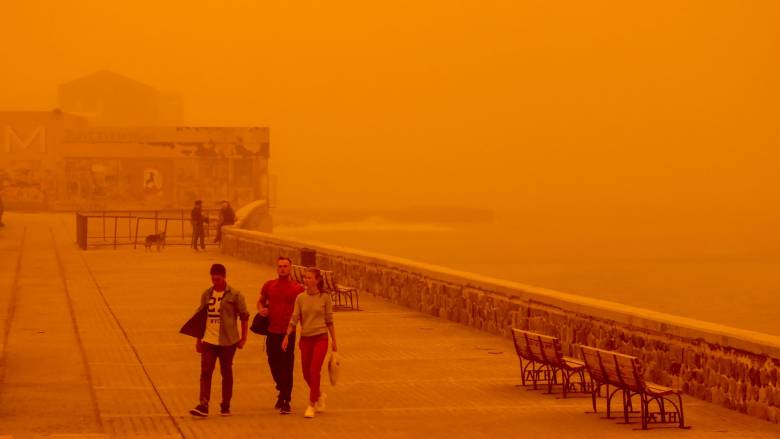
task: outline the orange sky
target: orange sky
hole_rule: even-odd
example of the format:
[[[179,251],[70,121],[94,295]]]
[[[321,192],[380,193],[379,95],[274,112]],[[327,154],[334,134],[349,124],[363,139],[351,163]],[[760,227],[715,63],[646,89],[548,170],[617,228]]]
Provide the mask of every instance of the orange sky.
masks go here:
[[[470,206],[652,211],[777,213],[778,200],[780,69],[778,23],[780,4],[773,1],[656,1],[637,6],[636,2],[483,0],[463,1],[132,1],[117,2],[95,1],[7,1],[0,4],[0,109],[49,109],[56,105],[56,84],[105,68],[183,95],[188,124],[271,126],[273,171],[278,177],[278,197],[281,206],[456,204]]]

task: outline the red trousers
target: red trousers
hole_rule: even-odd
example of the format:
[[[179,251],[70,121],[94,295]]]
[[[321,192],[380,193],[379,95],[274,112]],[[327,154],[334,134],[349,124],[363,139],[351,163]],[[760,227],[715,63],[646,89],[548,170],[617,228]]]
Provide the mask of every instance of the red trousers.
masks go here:
[[[328,334],[322,334],[308,337],[301,336],[299,345],[301,353],[301,360],[304,379],[310,388],[310,394],[309,398],[312,405],[319,400],[320,394],[321,371],[328,349]]]

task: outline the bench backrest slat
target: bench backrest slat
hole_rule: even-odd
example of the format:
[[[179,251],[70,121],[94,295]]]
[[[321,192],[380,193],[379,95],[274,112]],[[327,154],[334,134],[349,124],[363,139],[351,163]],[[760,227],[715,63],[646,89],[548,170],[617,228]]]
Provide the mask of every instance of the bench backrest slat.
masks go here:
[[[330,292],[335,292],[337,291],[335,279],[334,272],[329,270],[321,270],[322,277],[324,282],[324,290]]]
[[[563,367],[563,357],[559,339],[548,336],[541,335],[538,337],[544,358],[547,363],[556,367]]]
[[[598,382],[605,383],[607,382],[607,373],[602,369],[599,352],[589,349],[581,349],[583,361],[584,361],[592,379]]]
[[[513,338],[517,354],[528,360],[557,367],[562,367],[563,363],[563,358],[559,338],[513,328]]]
[[[633,391],[641,391],[644,387],[644,381],[641,375],[641,370],[637,357],[632,357],[620,355],[615,356],[615,361],[618,367],[621,383],[626,387]]]
[[[304,275],[306,267],[299,265],[293,265],[291,271],[291,275],[293,279],[294,280],[299,283],[303,285],[304,283]]]
[[[532,355],[529,347],[527,342],[526,335],[520,330],[512,328],[512,333],[514,344],[517,355],[521,358],[531,361],[533,361]]]
[[[616,386],[638,392],[643,392],[646,386],[641,365],[637,357],[615,352],[580,345],[583,358],[590,375],[595,381]]]

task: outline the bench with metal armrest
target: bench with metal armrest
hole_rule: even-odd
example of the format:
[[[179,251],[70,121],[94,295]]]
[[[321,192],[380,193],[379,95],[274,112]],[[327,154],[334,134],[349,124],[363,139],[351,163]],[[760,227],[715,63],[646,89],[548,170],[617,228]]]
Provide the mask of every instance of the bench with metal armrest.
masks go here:
[[[649,423],[677,423],[679,428],[687,428],[684,423],[682,394],[681,390],[667,387],[645,381],[642,364],[637,357],[615,352],[580,345],[583,360],[593,382],[592,391],[592,401],[594,413],[596,409],[596,398],[602,386],[606,386],[607,417],[611,417],[611,405],[612,399],[619,391],[622,398],[623,414],[624,422],[629,424],[629,415],[632,411],[632,397],[638,397],[640,401],[640,415],[642,429],[647,429]],[[657,405],[658,411],[650,412],[651,402]],[[613,386],[614,390],[610,392],[609,386]]]
[[[563,355],[560,340],[551,336],[513,328],[512,332],[516,352],[520,360],[521,370],[521,380],[524,387],[529,380],[536,390],[538,382],[542,382],[547,385],[547,393],[552,393],[552,386],[558,384],[559,376],[564,399],[570,391],[590,392],[590,382],[584,378],[585,364],[580,360]],[[571,380],[576,376],[579,380]]]

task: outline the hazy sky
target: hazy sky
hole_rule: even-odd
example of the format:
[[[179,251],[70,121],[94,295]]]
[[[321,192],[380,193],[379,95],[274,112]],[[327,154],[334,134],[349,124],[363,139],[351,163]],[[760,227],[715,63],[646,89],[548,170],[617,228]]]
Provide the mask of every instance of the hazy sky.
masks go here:
[[[524,1],[520,0],[414,1],[67,1],[0,0],[0,109],[50,109],[56,105],[56,84],[105,68],[184,96],[186,123],[205,125],[258,125],[271,127],[273,173],[278,175],[279,204],[293,206],[452,204],[489,207],[536,206],[581,210],[690,211],[707,214],[729,210],[761,215],[777,211],[780,96],[780,4],[775,1]]]

